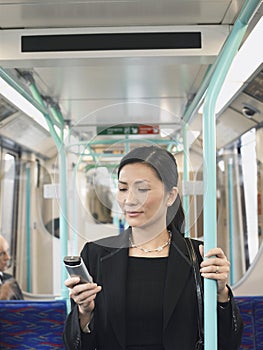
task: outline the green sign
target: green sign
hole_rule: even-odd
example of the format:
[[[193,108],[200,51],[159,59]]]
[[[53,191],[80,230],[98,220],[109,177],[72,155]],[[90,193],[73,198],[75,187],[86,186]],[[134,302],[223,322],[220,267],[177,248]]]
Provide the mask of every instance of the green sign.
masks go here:
[[[159,126],[155,125],[119,125],[121,126],[104,127],[100,127],[102,126],[97,127],[97,134],[102,135],[128,135],[149,134],[159,134]]]

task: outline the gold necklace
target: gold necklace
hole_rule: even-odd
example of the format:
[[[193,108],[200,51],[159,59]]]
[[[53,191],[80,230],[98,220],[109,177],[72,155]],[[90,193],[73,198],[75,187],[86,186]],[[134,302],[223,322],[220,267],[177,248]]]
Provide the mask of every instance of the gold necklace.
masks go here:
[[[153,249],[149,249],[138,246],[133,243],[131,235],[129,235],[129,240],[131,249],[132,248],[136,248],[144,252],[145,253],[157,252],[161,252],[165,247],[170,245],[171,241],[172,235],[170,231],[168,231],[169,235],[169,239],[162,245],[158,247]]]

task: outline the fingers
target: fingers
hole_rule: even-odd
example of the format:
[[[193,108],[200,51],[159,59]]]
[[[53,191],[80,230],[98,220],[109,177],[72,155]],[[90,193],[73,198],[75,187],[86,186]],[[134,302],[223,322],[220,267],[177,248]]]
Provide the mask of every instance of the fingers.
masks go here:
[[[217,247],[216,248],[210,249],[205,255],[205,257],[210,257],[215,256],[219,258],[225,258],[226,260],[226,257],[222,249]]]
[[[221,248],[213,248],[208,251],[205,255],[205,260],[202,261],[200,271],[203,278],[213,279],[217,281],[217,297],[219,302],[226,302],[229,300],[228,289],[226,285],[227,284],[228,276],[230,269],[230,263]],[[199,244],[199,251],[202,257],[204,257],[204,246]]]
[[[227,281],[228,276],[230,268],[230,264],[222,249],[220,248],[213,248],[208,251],[205,255],[206,259],[202,261],[201,266],[200,272],[203,277],[213,279],[220,281]],[[203,250],[203,248],[198,248],[200,249],[200,253],[202,254]]]
[[[66,287],[71,288],[72,288],[80,282],[80,277],[76,276],[77,277],[70,277],[66,280],[65,280],[64,284],[65,282]]]
[[[88,283],[86,284],[78,285],[72,289],[71,288],[70,295],[70,296],[76,303],[84,308],[88,308],[90,303],[96,298],[96,294],[100,292],[102,288],[95,283]]]
[[[79,307],[79,309],[82,313],[91,312],[94,308],[94,301],[96,297],[97,293],[99,293],[102,289],[102,287],[97,285],[96,283],[88,283],[78,284],[81,278],[77,277],[70,277],[65,281],[65,285],[69,288],[69,295]]]
[[[222,266],[216,265],[208,265],[210,266],[202,267],[201,266],[200,272],[202,276],[202,277],[211,279],[220,280],[224,281],[223,280],[227,281],[229,272],[229,267],[225,265],[220,265]]]
[[[70,296],[75,302],[79,304],[84,302],[87,300],[88,302],[94,299],[94,297],[100,290],[101,292],[101,286],[99,286],[95,283],[87,283],[83,284],[78,284],[74,286],[74,287],[70,289]]]

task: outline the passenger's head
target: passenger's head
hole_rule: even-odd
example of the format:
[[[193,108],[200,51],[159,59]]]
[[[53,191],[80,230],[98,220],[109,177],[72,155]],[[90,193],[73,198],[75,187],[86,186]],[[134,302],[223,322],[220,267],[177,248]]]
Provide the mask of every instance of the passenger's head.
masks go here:
[[[10,258],[9,251],[9,245],[6,239],[1,235],[0,236],[0,271],[2,272],[6,270],[7,269]]]
[[[171,200],[171,206],[168,205],[166,220],[166,224],[167,228],[173,231],[175,229],[179,230],[179,232],[183,232],[184,220],[184,215],[181,204],[180,198],[177,192],[178,178],[178,173],[176,161],[173,155],[168,151],[157,146],[142,146],[134,149],[123,157],[119,165],[118,172],[118,178],[120,181],[120,175],[127,165],[138,164],[144,165],[145,167],[150,168],[158,180],[163,184],[164,190],[167,193],[177,194]]]

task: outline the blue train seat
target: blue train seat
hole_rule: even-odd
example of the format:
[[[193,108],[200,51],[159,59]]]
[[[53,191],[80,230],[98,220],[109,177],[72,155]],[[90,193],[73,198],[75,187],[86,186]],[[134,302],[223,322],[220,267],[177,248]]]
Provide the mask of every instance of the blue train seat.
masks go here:
[[[62,338],[63,327],[67,312],[66,309],[66,303],[64,300],[50,301],[16,301],[0,301],[0,349],[17,349],[21,350],[26,349],[47,349],[51,350],[64,349]],[[236,297],[235,299],[239,307],[244,323],[244,331],[240,350],[263,350],[263,296],[255,297]]]
[[[241,315],[243,319],[244,324],[244,328],[241,347],[240,346],[240,350],[245,350],[249,349],[254,350],[263,350],[263,296],[251,296],[247,297],[234,297],[239,307]]]
[[[66,303],[64,300],[48,301],[37,301],[16,300],[12,301],[0,301],[0,349],[17,349],[21,350],[26,349],[48,349],[53,350],[60,349],[64,349],[62,338],[63,327],[67,312],[66,309]]]

